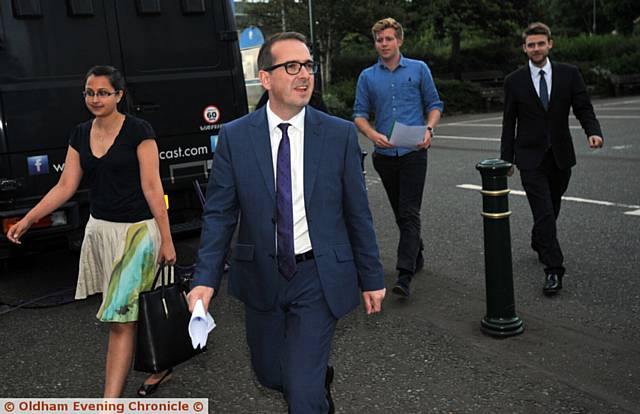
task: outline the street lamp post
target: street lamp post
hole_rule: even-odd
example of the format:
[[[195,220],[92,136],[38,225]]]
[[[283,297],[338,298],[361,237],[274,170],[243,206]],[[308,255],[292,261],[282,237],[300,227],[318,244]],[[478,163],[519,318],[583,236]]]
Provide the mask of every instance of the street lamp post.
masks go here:
[[[286,21],[285,4],[285,0],[282,0],[281,5],[281,22],[282,32],[285,32],[286,30]]]
[[[313,9],[313,4],[312,0],[308,0],[309,17],[310,39],[312,50],[315,55],[315,47],[314,30]]]
[[[593,19],[592,30],[592,34],[595,35],[596,33],[596,0],[593,0]]]

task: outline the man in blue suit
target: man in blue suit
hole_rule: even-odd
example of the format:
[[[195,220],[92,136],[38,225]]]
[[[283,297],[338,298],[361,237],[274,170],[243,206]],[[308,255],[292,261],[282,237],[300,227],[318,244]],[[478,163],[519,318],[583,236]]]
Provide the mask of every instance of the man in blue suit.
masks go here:
[[[287,31],[274,36],[261,47],[258,59],[261,83],[270,95],[266,106],[221,128],[207,192],[200,249],[193,288],[188,297],[191,310],[198,299],[202,299],[205,307],[219,287],[225,258],[236,224],[240,221],[229,279],[229,292],[245,304],[247,340],[255,373],[261,385],[284,392],[291,413],[319,413],[334,412],[329,389],[334,370],[327,365],[337,320],[359,306],[361,290],[367,314],[379,312],[385,293],[383,275],[360,162],[360,150],[353,124],[320,112],[307,105],[314,88],[314,75],[318,67],[311,59],[304,35]]]

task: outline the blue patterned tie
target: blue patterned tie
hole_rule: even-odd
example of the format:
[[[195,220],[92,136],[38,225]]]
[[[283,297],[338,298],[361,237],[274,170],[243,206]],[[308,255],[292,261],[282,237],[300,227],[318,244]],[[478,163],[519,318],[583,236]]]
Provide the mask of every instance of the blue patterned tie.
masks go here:
[[[276,191],[277,223],[277,246],[278,268],[280,273],[288,280],[292,278],[296,271],[296,265],[294,247],[293,224],[292,189],[291,172],[291,163],[290,140],[287,131],[290,124],[286,123],[277,125],[282,131],[282,138],[279,145],[277,158]]]
[[[539,71],[540,79],[539,83],[540,99],[542,104],[545,111],[548,111],[549,102],[549,98],[548,89],[545,77],[545,73],[544,69]],[[547,144],[547,149],[551,147],[552,143],[551,142],[551,138],[549,130],[547,130],[546,138]]]
[[[545,74],[544,70],[540,70],[539,74],[540,76],[539,87],[540,95],[540,99],[545,111],[548,111],[549,100],[547,82],[546,84]]]

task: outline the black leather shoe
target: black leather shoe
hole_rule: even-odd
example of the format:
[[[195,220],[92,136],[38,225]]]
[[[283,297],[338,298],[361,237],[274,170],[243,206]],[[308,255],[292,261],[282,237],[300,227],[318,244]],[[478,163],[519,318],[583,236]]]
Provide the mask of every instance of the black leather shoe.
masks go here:
[[[143,383],[137,390],[137,395],[141,397],[147,397],[155,393],[160,385],[168,380],[173,371],[173,368],[169,368],[161,378],[157,382],[150,384]]]
[[[412,276],[405,274],[401,274],[398,278],[396,283],[392,290],[393,293],[399,296],[406,297],[410,297],[410,285]]]
[[[330,388],[333,381],[334,375],[334,369],[332,366],[328,366],[326,371],[325,382],[326,398],[328,402],[329,406],[328,414],[335,414],[335,406],[331,394],[331,390]]]
[[[562,275],[555,273],[550,273],[546,275],[543,288],[543,293],[548,296],[554,295],[562,289]]]

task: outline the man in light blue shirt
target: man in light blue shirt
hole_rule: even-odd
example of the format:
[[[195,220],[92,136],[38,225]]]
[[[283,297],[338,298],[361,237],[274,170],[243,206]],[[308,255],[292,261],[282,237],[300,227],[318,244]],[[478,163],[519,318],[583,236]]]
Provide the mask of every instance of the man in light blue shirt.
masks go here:
[[[379,59],[375,64],[363,70],[358,79],[353,118],[360,131],[374,143],[373,165],[380,176],[392,207],[400,233],[396,267],[399,272],[398,279],[393,289],[394,293],[407,298],[410,294],[410,285],[413,275],[424,266],[420,213],[427,166],[427,150],[430,145],[434,129],[440,119],[443,108],[429,68],[424,62],[403,57],[400,51],[403,40],[403,28],[393,17],[379,20],[371,29]],[[427,130],[421,143],[414,147],[396,147],[388,141],[395,121],[408,125],[425,125],[425,113],[429,114],[426,121]],[[372,112],[375,116],[375,129],[369,124],[369,117]]]

